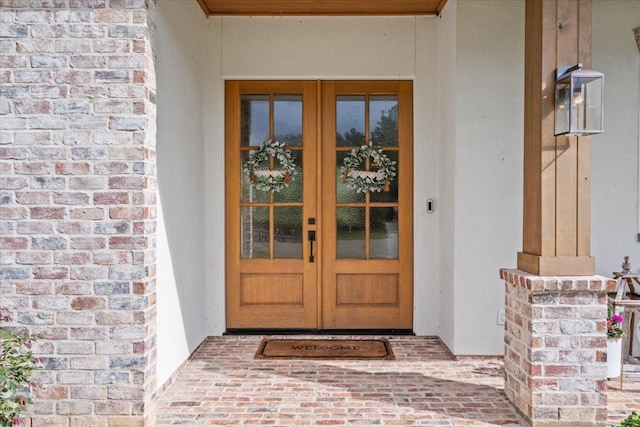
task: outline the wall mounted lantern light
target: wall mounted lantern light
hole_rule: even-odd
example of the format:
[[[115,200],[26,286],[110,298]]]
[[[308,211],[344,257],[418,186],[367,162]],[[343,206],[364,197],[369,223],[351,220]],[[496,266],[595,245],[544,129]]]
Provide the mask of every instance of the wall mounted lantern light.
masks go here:
[[[580,136],[603,133],[603,108],[604,74],[591,70],[582,70],[582,63],[572,66],[559,67],[556,71],[555,94],[555,135],[576,135]]]

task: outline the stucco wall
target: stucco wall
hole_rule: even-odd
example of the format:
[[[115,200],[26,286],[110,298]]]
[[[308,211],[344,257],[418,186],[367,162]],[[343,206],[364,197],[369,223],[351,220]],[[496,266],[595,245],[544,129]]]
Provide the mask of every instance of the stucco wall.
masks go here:
[[[439,38],[438,21],[430,17],[419,17],[416,21],[416,50],[414,86],[414,253],[414,323],[416,333],[423,335],[440,335],[438,316],[441,307],[439,261],[440,257],[438,221],[441,215],[438,171],[441,169],[439,160],[440,146],[440,130],[437,123],[440,112],[438,105],[438,79],[433,77],[438,75],[438,42]],[[433,213],[427,213],[426,203],[429,199],[433,200]]]
[[[204,18],[195,3],[161,0],[159,10],[165,12],[164,32],[172,28],[175,45],[159,44],[160,97],[166,84],[172,87],[160,104],[159,145],[173,143],[173,151],[186,160],[159,159],[159,182],[165,218],[187,208],[205,212],[189,211],[198,225],[204,221],[205,236],[197,236],[195,225],[184,230],[199,248],[205,247],[204,258],[198,258],[195,247],[186,252],[205,265],[205,271],[191,271],[180,298],[190,298],[197,309],[192,313],[193,337],[221,334],[224,330],[224,242],[218,237],[223,235],[224,199],[223,118],[224,78],[303,78],[307,79],[408,78],[414,79],[415,143],[415,332],[421,335],[439,335],[456,354],[502,354],[502,326],[497,324],[497,312],[504,304],[503,286],[498,274],[499,267],[516,267],[516,254],[522,247],[522,161],[524,22],[524,0],[496,1],[449,0],[441,17],[318,17],[248,17]],[[607,73],[605,134],[593,138],[593,225],[592,254],[596,257],[598,273],[606,275],[619,268],[623,255],[630,255],[636,271],[640,265],[640,251],[635,240],[637,224],[638,102],[638,55],[632,32],[640,3],[629,0],[610,3],[594,0],[593,68]],[[163,189],[163,175],[174,176],[172,171],[188,170],[186,181]],[[171,192],[182,191],[186,183],[191,193],[166,204]],[[435,213],[426,214],[426,199],[435,199]],[[176,316],[182,310],[174,300],[166,310]],[[187,81],[187,70],[194,70],[198,86]],[[175,336],[188,341],[186,333],[172,326]],[[184,134],[173,128],[188,123]],[[185,29],[198,33],[198,43]],[[163,75],[163,65],[174,68]],[[183,289],[170,283],[167,289]],[[204,174],[202,188],[196,185]],[[163,172],[168,162],[173,169]]]
[[[455,113],[457,100],[456,95],[456,60],[457,56],[456,43],[457,0],[449,0],[441,16],[438,26],[437,74],[438,78],[438,117],[439,145],[438,158],[440,166],[438,172],[438,196],[434,220],[437,228],[438,277],[440,278],[438,286],[439,301],[438,320],[438,334],[448,346],[453,345],[455,336],[455,285],[456,276],[454,260],[455,203],[455,191],[454,180],[456,167],[455,150],[456,132]]]
[[[158,318],[158,384],[163,384],[175,370],[211,331],[207,327],[207,284],[205,276],[205,238],[205,164],[204,147],[206,115],[205,100],[202,88],[206,86],[206,73],[209,68],[210,28],[196,2],[170,2],[160,1],[158,5],[158,119],[160,123],[157,139],[158,154],[157,161],[159,194],[158,207],[158,263],[157,268]]]
[[[454,354],[496,354],[502,352],[502,325],[498,325],[497,312],[504,304],[502,283],[496,272],[502,267],[515,265],[517,251],[522,249],[522,190],[524,62],[524,1],[483,0],[482,2],[459,0],[447,7],[457,7],[456,40],[456,70],[455,144],[450,149],[455,150],[454,205],[454,273],[451,280],[454,291],[454,339],[448,343]]]
[[[639,155],[638,151],[639,141],[640,56],[632,30],[640,25],[640,2],[631,0],[615,1],[593,0],[593,25],[592,68],[605,74],[604,134],[592,136],[592,255],[596,257],[596,273],[609,276],[615,271],[620,271],[624,256],[629,255],[633,272],[640,273],[640,244],[637,240],[638,232],[638,193],[639,177],[638,173]]]

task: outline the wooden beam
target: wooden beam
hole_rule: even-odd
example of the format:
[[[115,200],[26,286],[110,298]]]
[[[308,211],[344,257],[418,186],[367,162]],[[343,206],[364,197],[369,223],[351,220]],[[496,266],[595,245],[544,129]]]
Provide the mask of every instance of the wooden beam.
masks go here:
[[[523,251],[518,254],[518,269],[540,275],[594,275],[595,263],[590,254],[590,137],[554,136],[554,94],[555,70],[560,66],[582,63],[586,69],[591,65],[591,0],[526,0],[525,40],[524,198],[523,235]]]
[[[197,0],[206,15],[251,15],[256,16],[265,15],[272,16],[295,15],[439,15],[448,0]]]

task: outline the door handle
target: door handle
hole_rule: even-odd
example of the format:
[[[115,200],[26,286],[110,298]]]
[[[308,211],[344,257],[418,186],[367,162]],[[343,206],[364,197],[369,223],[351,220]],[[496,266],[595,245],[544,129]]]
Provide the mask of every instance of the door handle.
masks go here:
[[[313,263],[314,262],[313,245],[316,239],[316,234],[315,230],[309,230],[308,233],[308,238],[310,245],[310,251],[309,262]]]

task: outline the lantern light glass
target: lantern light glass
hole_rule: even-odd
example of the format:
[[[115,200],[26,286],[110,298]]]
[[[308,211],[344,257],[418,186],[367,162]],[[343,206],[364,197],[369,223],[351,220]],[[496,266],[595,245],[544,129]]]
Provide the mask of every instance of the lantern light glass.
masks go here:
[[[582,70],[581,64],[571,67],[562,67],[557,69],[555,88],[555,135],[576,135],[580,136],[603,133],[603,106],[604,74],[591,70]]]

